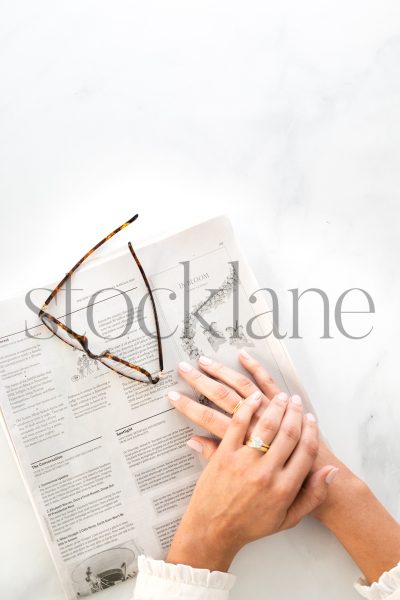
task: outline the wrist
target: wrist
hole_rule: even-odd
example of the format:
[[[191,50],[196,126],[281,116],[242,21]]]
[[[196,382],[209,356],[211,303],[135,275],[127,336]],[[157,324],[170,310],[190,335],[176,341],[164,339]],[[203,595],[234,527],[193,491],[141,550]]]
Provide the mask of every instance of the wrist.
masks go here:
[[[227,572],[239,548],[223,535],[219,535],[215,527],[210,524],[206,525],[206,520],[200,525],[190,519],[190,515],[185,515],[174,537],[166,559],[167,562],[175,564],[185,564],[195,568],[203,568],[212,571],[218,571]]]
[[[368,486],[359,478],[346,467],[341,467],[338,476],[329,491],[327,499],[315,512],[314,516],[326,527],[334,533],[336,532],[337,528],[343,525],[360,504],[370,493]]]
[[[370,584],[378,580],[384,571],[389,571],[398,563],[400,555],[400,526],[374,495],[368,486],[361,480],[353,475],[344,481],[337,489],[328,509],[323,511],[322,515],[317,516],[326,527],[333,533],[357,564]]]

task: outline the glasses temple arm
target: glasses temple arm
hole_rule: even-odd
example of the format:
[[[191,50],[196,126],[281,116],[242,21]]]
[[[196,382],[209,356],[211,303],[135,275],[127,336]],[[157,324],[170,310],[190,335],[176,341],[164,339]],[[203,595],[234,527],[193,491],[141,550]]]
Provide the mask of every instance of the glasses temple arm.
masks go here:
[[[149,294],[153,309],[155,320],[156,329],[157,335],[157,341],[159,358],[159,362],[160,370],[163,371],[163,357],[160,330],[158,316],[154,299],[149,282],[140,262],[132,246],[131,242],[128,242],[128,246],[131,253],[139,269],[144,280]]]
[[[102,245],[120,231],[136,220],[138,217],[138,213],[122,225],[114,230],[99,242],[81,258],[63,278],[53,290],[41,308],[39,313],[39,317],[43,314],[50,303],[53,300],[64,284],[81,265],[88,257]]]

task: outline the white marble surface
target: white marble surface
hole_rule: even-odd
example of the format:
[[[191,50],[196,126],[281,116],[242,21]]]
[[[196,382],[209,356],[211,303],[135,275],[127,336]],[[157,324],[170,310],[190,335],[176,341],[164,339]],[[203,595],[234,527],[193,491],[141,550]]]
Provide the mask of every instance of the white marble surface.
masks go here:
[[[377,307],[374,317],[349,317],[351,324],[373,322],[374,332],[362,342],[345,339],[333,326],[334,340],[322,340],[318,302],[308,301],[302,314],[304,340],[291,341],[288,346],[334,448],[366,480],[390,509],[399,516],[399,328],[400,96],[400,6],[397,0],[280,1],[262,0],[125,1],[5,0],[0,8],[0,223],[1,297],[9,296],[56,276],[91,242],[138,210],[137,239],[222,212],[227,212],[261,283],[275,288],[281,297],[283,322],[290,322],[289,288],[323,287],[334,301],[348,287],[362,287],[371,294]],[[314,522],[305,522],[298,530],[256,543],[238,557],[232,570],[240,575],[232,600],[252,596],[268,599],[331,600],[357,598],[351,583],[359,571],[334,539]],[[22,484],[2,435],[1,439],[0,528],[0,595],[8,600],[61,600],[63,595]],[[123,586],[104,598],[127,600],[131,590]]]

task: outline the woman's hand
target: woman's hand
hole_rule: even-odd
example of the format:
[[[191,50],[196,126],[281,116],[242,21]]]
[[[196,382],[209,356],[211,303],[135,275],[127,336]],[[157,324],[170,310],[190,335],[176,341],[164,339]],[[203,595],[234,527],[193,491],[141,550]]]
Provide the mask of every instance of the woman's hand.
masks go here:
[[[318,494],[317,489],[308,488],[307,496],[311,513],[333,532],[359,566],[370,583],[376,581],[383,572],[391,569],[400,559],[400,526],[378,501],[366,484],[338,459],[324,443],[320,440],[318,452],[310,473],[317,472],[324,465],[329,464],[335,467],[328,474],[328,481],[332,481],[339,469],[340,475],[321,503],[321,496],[312,499],[313,492]],[[242,351],[239,355],[240,362],[253,378],[247,377],[236,371],[209,359],[200,359],[199,363],[203,372],[181,363],[179,370],[180,374],[192,387],[230,414],[239,400],[259,388],[262,392],[261,404],[251,419],[246,438],[251,434],[264,409],[280,391],[263,366],[246,352]],[[211,408],[200,404],[183,395],[172,393],[171,400],[177,409],[194,421],[218,437],[223,438],[231,420],[229,416]],[[219,443],[206,437],[196,436],[188,443],[209,458],[215,453]],[[268,419],[264,425],[264,429],[269,429]]]
[[[198,481],[188,508],[176,533],[167,558],[167,562],[188,564],[194,567],[215,570],[227,570],[236,553],[249,542],[294,526],[325,499],[331,475],[335,470],[334,466],[326,465],[308,477],[318,452],[318,429],[313,415],[304,416],[300,399],[297,395],[290,399],[284,394],[278,394],[266,406],[261,392],[256,389],[241,405],[228,424],[222,441],[212,454],[209,462]],[[259,419],[253,430],[253,437],[260,437],[271,448],[265,453],[245,445],[248,429],[255,414],[259,414]],[[205,387],[212,381],[204,378]]]
[[[225,411],[230,414],[241,399],[258,390],[262,392],[260,407],[253,416],[245,439],[251,435],[260,416],[272,399],[281,392],[265,368],[245,351],[240,351],[239,356],[240,363],[249,373],[249,377],[225,365],[202,356],[199,361],[201,371],[186,363],[179,363],[179,373],[183,379],[199,393],[203,395]],[[219,438],[223,438],[230,422],[231,417],[206,405],[201,404],[185,395],[172,392],[169,396],[171,402],[177,409],[194,422]],[[332,474],[332,480],[340,468],[340,486],[332,486],[325,502],[319,505],[313,515],[323,522],[328,522],[336,505],[336,495],[344,496],[342,487],[348,487],[359,482],[357,478],[331,451],[320,439],[318,453],[312,470],[316,471],[324,465],[331,464],[336,467],[336,471]],[[188,442],[191,447],[203,453],[206,458],[210,457],[217,448],[219,443],[215,440],[202,436],[195,436]],[[265,422],[264,426],[268,429],[269,424]]]

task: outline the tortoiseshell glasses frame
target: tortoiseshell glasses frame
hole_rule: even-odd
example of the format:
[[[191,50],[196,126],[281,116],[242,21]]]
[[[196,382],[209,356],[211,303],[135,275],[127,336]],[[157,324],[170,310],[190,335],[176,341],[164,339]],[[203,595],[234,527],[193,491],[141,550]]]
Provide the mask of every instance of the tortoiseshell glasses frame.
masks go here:
[[[97,360],[115,372],[130,379],[144,383],[156,384],[160,380],[160,376],[163,371],[163,359],[161,337],[158,317],[155,302],[151,288],[145,273],[139,260],[132,246],[131,242],[128,242],[128,247],[145,283],[151,302],[156,329],[159,367],[159,373],[155,377],[145,368],[116,356],[107,351],[100,354],[95,354],[91,352],[88,346],[88,340],[86,336],[76,333],[65,324],[58,319],[47,312],[48,306],[55,298],[66,282],[71,278],[73,274],[91,254],[117,233],[126,227],[138,218],[138,213],[122,225],[110,233],[83,256],[58,284],[51,293],[39,311],[39,317],[47,328],[55,335],[64,342],[71,346],[84,352],[92,359]],[[122,370],[123,367],[133,374],[128,374]],[[121,364],[121,370],[118,369],[118,364]],[[69,337],[70,341],[66,341],[65,337]],[[139,373],[145,378],[141,379]],[[111,364],[115,362],[115,367]],[[138,373],[137,377],[134,373]]]

